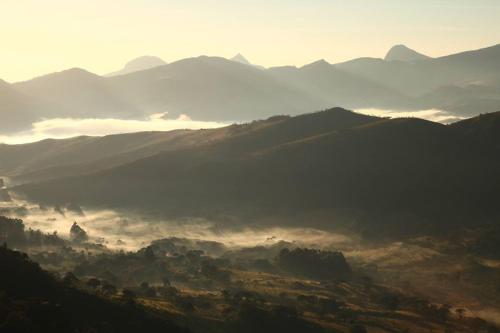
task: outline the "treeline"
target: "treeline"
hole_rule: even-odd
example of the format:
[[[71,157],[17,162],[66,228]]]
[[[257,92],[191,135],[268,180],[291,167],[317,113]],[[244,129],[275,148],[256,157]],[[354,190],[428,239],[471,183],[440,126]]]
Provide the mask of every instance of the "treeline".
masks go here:
[[[286,248],[282,249],[276,259],[278,266],[283,269],[294,274],[310,278],[319,279],[332,279],[349,280],[352,274],[352,271],[344,256],[341,252],[323,251],[313,249],[299,248],[292,250]]]
[[[30,228],[27,231],[22,220],[9,218],[8,217],[0,216],[0,244],[4,244],[13,248],[20,248],[48,246],[61,246],[65,244],[65,241],[58,236],[56,232],[50,234],[44,233],[39,230],[34,230]]]

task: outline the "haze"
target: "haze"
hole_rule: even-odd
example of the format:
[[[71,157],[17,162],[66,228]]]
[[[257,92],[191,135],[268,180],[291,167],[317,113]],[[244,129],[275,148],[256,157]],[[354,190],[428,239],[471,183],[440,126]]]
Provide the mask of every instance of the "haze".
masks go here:
[[[362,333],[389,332],[500,333],[500,8],[500,0],[106,0],[2,0],[0,8],[0,332],[203,333]]]
[[[315,1],[290,0],[256,1],[194,1],[123,0],[99,1],[27,0],[23,1],[5,0],[0,3],[0,38],[2,45],[0,56],[0,78],[13,82],[71,67],[81,67],[99,74],[105,74],[118,69],[118,65],[146,53],[157,55],[170,62],[187,57],[204,54],[230,57],[240,51],[255,63],[266,67],[280,65],[302,65],[317,60],[319,55],[332,63],[363,56],[382,57],[392,45],[404,43],[431,56],[439,56],[495,44],[500,33],[500,4],[495,0],[447,0],[399,1],[395,0]]]

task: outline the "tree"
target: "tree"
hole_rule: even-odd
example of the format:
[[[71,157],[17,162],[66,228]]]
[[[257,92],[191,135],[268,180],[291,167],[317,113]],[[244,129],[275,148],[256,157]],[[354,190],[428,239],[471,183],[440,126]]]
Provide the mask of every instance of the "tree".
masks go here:
[[[349,279],[351,276],[351,268],[341,252],[322,251],[313,249],[301,248],[291,250],[284,248],[278,255],[276,259],[278,266],[291,273],[311,278],[322,279]]]
[[[65,283],[67,285],[74,285],[79,282],[79,280],[74,273],[70,272],[67,272],[63,278],[63,283]]]
[[[123,289],[122,292],[122,297],[127,303],[131,304],[135,303],[136,295],[134,292],[129,289]]]
[[[163,276],[165,277],[162,277],[162,282],[164,287],[170,287],[171,285],[171,283],[167,276]]]
[[[100,280],[95,278],[92,278],[90,279],[86,282],[87,286],[91,287],[92,289],[96,289],[97,287],[101,285],[101,281]]]
[[[101,290],[104,294],[108,295],[112,295],[115,294],[117,290],[115,286],[109,283],[105,282],[101,285]]]
[[[350,327],[350,333],[367,333],[366,327],[360,324],[355,324]]]
[[[84,229],[83,229],[75,222],[74,222],[70,230],[70,240],[76,243],[80,243],[84,242],[88,240],[88,236]]]
[[[156,258],[156,256],[152,247],[153,246],[149,246],[145,248],[144,252],[144,256],[146,260],[151,262],[155,260]]]
[[[455,310],[456,313],[459,319],[462,320],[464,318],[466,310],[462,308],[459,308]]]

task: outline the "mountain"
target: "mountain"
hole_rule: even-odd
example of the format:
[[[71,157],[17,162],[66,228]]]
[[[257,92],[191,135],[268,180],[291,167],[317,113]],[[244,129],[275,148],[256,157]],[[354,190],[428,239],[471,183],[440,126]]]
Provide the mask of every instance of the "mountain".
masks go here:
[[[50,74],[27,81],[16,83],[13,85],[15,89],[28,96],[34,97],[42,101],[50,103],[56,107],[42,116],[46,118],[57,117],[67,118],[116,117],[129,118],[141,113],[126,101],[126,96],[122,96],[119,92],[115,92],[108,84],[106,79],[90,72],[77,68],[73,68],[65,71]]]
[[[238,54],[231,58],[230,60],[233,61],[247,65],[251,65],[251,64],[242,54],[238,53]]]
[[[308,94],[274,78],[265,71],[222,58],[202,56],[201,57],[185,59],[148,70],[110,78],[106,80],[114,91],[126,97],[130,103],[140,109],[147,114],[168,112],[169,118],[176,118],[183,113],[196,120],[234,121],[251,120],[270,116],[276,113],[296,114],[306,110],[327,107]]]
[[[418,119],[389,119],[363,116],[339,108],[301,116],[272,118],[246,130],[247,125],[234,125],[229,127],[234,134],[208,145],[195,145],[154,155],[90,174],[19,186],[13,190],[34,200],[49,204],[77,203],[85,206],[100,207],[117,207],[147,211],[159,211],[170,216],[209,216],[230,215],[244,220],[255,221],[272,216],[276,223],[292,223],[314,216],[314,223],[321,223],[325,226],[356,225],[360,228],[367,229],[384,226],[385,230],[402,231],[400,223],[405,223],[404,231],[447,228],[451,224],[463,225],[487,221],[499,217],[494,203],[500,199],[498,186],[500,165],[497,121],[482,134],[489,139],[471,137],[468,123],[444,125]],[[500,113],[489,116],[498,119]],[[484,117],[475,121],[483,122]]]
[[[409,48],[404,45],[395,45],[389,50],[384,59],[386,61],[392,61],[413,62],[417,61],[430,59],[431,58]]]
[[[371,81],[333,66],[324,60],[320,60],[304,66],[300,68],[292,67],[284,67],[270,68],[269,71],[276,79],[294,86],[299,90],[305,91],[310,95],[323,102],[324,105],[334,105],[352,108],[367,108],[371,107],[384,108],[391,108],[411,104],[411,100],[406,96],[396,90],[389,88],[384,85]]]
[[[269,117],[275,114],[286,114],[293,115],[334,106],[341,106],[353,109],[366,108],[379,108],[391,110],[409,110],[440,109],[462,117],[500,110],[500,100],[498,92],[500,88],[500,45],[436,58],[419,58],[413,51],[401,46],[393,48],[386,59],[361,58],[338,64],[330,64],[323,60],[317,61],[299,68],[288,66],[265,69],[247,65],[248,61],[240,54],[231,60],[218,57],[203,57],[191,58],[111,77],[102,77],[81,69],[75,68],[12,84],[0,84],[0,111],[6,120],[0,126],[0,134],[30,128],[34,121],[50,118],[101,118],[146,119],[153,113],[168,113],[168,117],[174,119],[183,113],[196,120],[223,121],[245,121]],[[160,64],[160,60],[142,59],[126,67],[139,69],[141,63]]]
[[[442,88],[451,87],[465,87],[479,84],[494,89],[500,89],[499,81],[491,75],[500,71],[500,44],[491,47],[435,58],[422,59],[414,62],[396,61],[386,61],[382,59],[368,58],[361,58],[334,65],[338,68],[395,90],[416,99],[406,109],[441,108],[459,115],[472,116],[476,115],[480,112],[492,112],[500,110],[500,99],[485,97],[480,94],[470,94],[466,97],[458,96],[450,100],[450,95]],[[481,110],[474,109],[479,103]]]
[[[27,129],[32,122],[40,119],[40,115],[50,112],[50,105],[33,97],[26,95],[21,92],[16,90],[12,85],[0,79],[0,116],[1,120],[0,125],[0,133],[13,133],[22,130]]]
[[[475,115],[481,113],[488,113],[494,110],[500,110],[500,85],[494,85],[479,83],[469,83],[461,85],[449,85],[440,87],[418,98],[418,104],[424,109],[428,109],[453,110],[456,114],[468,116]]]
[[[184,113],[196,120],[225,121],[236,121],[251,120],[270,116],[276,113],[295,114],[328,106],[285,82],[278,81],[265,71],[222,58],[212,57],[200,57],[181,60],[170,64],[128,74],[106,78],[77,68],[47,75],[27,81],[13,84],[10,88],[26,97],[25,101],[34,100],[52,106],[36,113],[36,117],[32,118],[19,116],[19,120],[24,128],[29,128],[34,119],[49,118],[101,118],[144,119],[154,113],[168,113],[168,117],[174,119]],[[24,100],[19,98],[18,104],[0,100],[1,105],[6,105],[2,113],[17,114],[17,105]]]
[[[130,61],[126,63],[124,67],[121,70],[107,74],[106,77],[117,76],[131,73],[133,72],[145,70],[167,64],[165,61],[158,57],[154,56],[141,56]]]
[[[262,70],[266,70],[265,69],[263,66],[255,65],[249,62],[242,54],[238,53],[238,54],[231,58],[230,60],[236,62],[247,65],[256,67],[257,68]]]

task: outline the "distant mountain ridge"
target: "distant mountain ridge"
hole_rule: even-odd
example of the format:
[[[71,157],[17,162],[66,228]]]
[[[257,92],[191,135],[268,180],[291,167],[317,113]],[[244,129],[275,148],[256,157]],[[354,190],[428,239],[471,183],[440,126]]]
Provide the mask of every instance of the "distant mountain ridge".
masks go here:
[[[432,109],[444,110],[462,117],[500,110],[500,44],[487,48],[436,58],[429,58],[402,46],[395,46],[385,59],[361,58],[338,64],[330,64],[325,61],[317,61],[299,68],[288,66],[265,69],[253,66],[241,54],[230,60],[218,57],[203,56],[185,59],[168,64],[155,58],[147,58],[146,65],[155,67],[115,76],[103,77],[76,68],[13,84],[3,83],[0,87],[0,115],[3,121],[0,127],[0,134],[29,128],[34,121],[50,118],[100,118],[145,119],[151,114],[168,112],[169,117],[175,118],[184,113],[194,120],[226,121],[244,121],[268,117],[274,114],[287,114],[294,115],[314,110],[340,106],[352,109],[370,108],[406,111]]]
[[[396,45],[391,48],[386,55],[384,59],[386,61],[396,61],[411,62],[430,59],[431,58],[411,49],[404,45]]]
[[[124,68],[118,71],[110,73],[104,76],[108,77],[128,74],[130,73],[149,69],[168,64],[164,60],[158,57],[154,56],[141,56],[130,61],[125,64]]]
[[[230,60],[244,64],[248,65],[252,65],[251,64],[242,54],[238,53],[238,54],[231,58]]]
[[[256,65],[249,62],[247,58],[246,58],[240,53],[239,53],[230,59],[230,60],[233,61],[243,64],[256,67],[256,68],[264,70],[265,68],[262,66]]]

